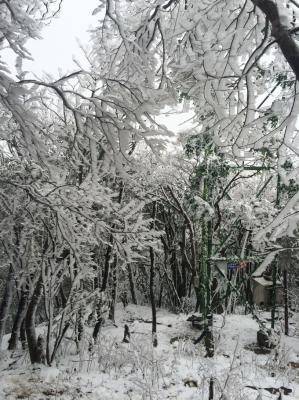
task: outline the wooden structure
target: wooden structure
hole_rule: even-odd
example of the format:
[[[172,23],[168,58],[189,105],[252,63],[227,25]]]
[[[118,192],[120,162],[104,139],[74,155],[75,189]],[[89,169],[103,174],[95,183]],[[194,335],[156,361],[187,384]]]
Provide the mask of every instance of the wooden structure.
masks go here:
[[[252,275],[252,282],[253,300],[254,304],[260,306],[271,307],[273,302],[272,298],[273,294],[272,268],[271,265],[264,264],[262,263],[256,270]],[[277,279],[275,292],[276,302],[275,300],[276,305],[280,306],[284,304],[283,291],[283,286],[281,282]]]
[[[272,267],[267,262],[263,262],[252,274],[251,277],[252,297],[253,303],[259,306],[270,307],[272,306],[273,287],[272,276]],[[231,281],[236,274],[236,282],[241,279],[244,273],[250,275],[254,264],[248,261],[236,261],[238,262],[231,261],[224,257],[219,257],[212,260],[217,269],[214,274],[217,278],[221,280],[221,275],[225,276]],[[284,304],[283,291],[283,286],[281,282],[277,280],[275,293],[276,299],[276,305],[281,306]]]
[[[253,303],[257,305],[268,307],[272,306],[272,298],[273,284],[272,280],[265,279],[263,276],[257,277],[252,276]],[[276,305],[283,305],[283,288],[281,282],[276,282]]]

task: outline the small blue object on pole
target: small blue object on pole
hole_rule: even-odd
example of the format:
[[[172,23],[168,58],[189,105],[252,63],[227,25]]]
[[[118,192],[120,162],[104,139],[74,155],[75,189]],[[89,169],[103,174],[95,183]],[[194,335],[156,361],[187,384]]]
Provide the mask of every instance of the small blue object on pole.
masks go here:
[[[227,265],[227,269],[230,270],[237,269],[237,265],[236,262],[228,262]]]

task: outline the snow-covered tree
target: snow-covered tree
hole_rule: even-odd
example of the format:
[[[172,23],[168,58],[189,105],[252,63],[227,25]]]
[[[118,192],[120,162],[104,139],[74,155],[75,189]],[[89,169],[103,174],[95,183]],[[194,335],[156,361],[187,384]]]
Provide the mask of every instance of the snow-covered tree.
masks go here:
[[[108,0],[99,5],[100,27],[95,36],[95,48],[99,61],[105,53],[104,72],[111,78],[119,77],[130,87],[137,88],[148,97],[154,92],[160,107],[182,98],[193,103],[196,116],[198,132],[210,135],[228,159],[234,158],[241,162],[254,159],[256,163],[260,162],[260,151],[266,149],[276,155],[280,178],[286,183],[290,179],[297,179],[297,162],[288,173],[282,166],[287,162],[298,158],[298,138],[296,124],[298,109],[297,83],[298,69],[298,48],[296,39],[298,4],[292,1],[276,2],[272,0],[251,1],[247,0],[205,1],[201,2],[185,1],[146,2],[140,1],[129,2]],[[289,215],[298,203],[296,194],[292,202],[284,212]],[[104,50],[107,46],[111,51],[107,54]]]

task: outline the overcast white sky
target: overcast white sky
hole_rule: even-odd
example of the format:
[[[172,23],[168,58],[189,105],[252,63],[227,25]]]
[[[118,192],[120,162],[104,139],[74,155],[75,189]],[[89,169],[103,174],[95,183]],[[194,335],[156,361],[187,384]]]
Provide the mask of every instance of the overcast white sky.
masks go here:
[[[57,76],[59,70],[65,72],[76,69],[73,62],[73,56],[78,59],[83,59],[81,51],[79,47],[78,40],[84,45],[88,45],[89,37],[88,29],[96,25],[98,16],[92,16],[92,12],[99,3],[99,0],[63,0],[61,12],[58,17],[52,20],[51,24],[43,29],[42,34],[43,40],[30,40],[27,44],[27,48],[31,53],[34,61],[26,61],[23,69],[31,71],[40,76],[44,71]]]
[[[45,27],[41,32],[42,40],[29,40],[26,47],[32,55],[33,61],[28,61],[23,62],[23,70],[31,72],[41,79],[45,72],[56,78],[67,73],[78,69],[78,66],[74,63],[73,58],[77,59],[80,63],[84,65],[84,57],[78,41],[85,47],[90,46],[90,34],[88,30],[97,25],[98,15],[92,16],[92,12],[99,4],[99,0],[63,0],[61,11],[57,18],[53,19],[50,25]],[[188,112],[173,114],[174,109],[170,115],[161,115],[158,119],[159,122],[167,126],[168,129],[175,132],[190,128],[193,124],[190,120],[192,114],[186,110]],[[2,52],[5,61],[9,64],[11,71],[13,71],[15,58],[12,54]],[[189,122],[185,123],[186,119]]]

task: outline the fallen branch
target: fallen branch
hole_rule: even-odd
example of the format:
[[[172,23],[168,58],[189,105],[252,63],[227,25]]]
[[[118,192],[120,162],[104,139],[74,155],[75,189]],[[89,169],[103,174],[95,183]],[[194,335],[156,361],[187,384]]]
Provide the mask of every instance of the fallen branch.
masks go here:
[[[250,385],[244,387],[246,387],[255,390],[265,390],[272,394],[277,394],[283,392],[284,395],[289,395],[292,391],[292,389],[287,388],[283,386],[282,386],[278,388],[268,387],[269,388],[264,388],[253,386],[248,386]]]

